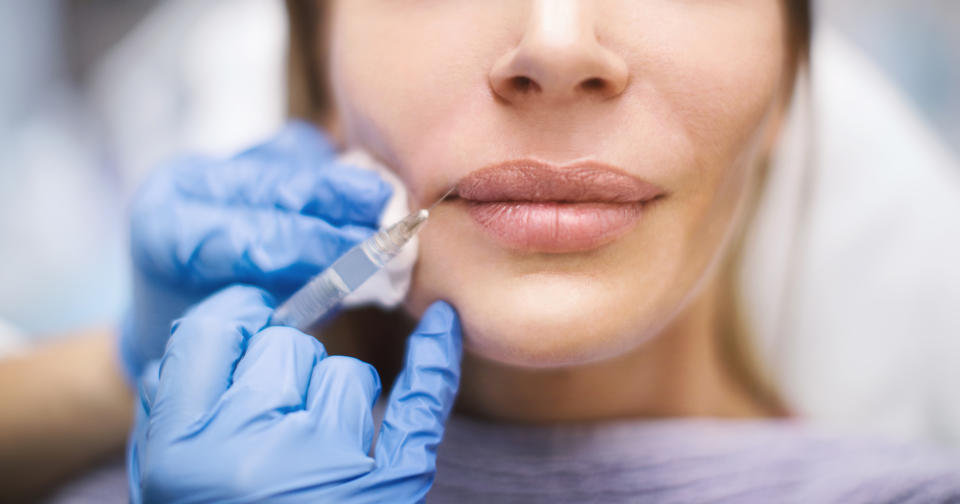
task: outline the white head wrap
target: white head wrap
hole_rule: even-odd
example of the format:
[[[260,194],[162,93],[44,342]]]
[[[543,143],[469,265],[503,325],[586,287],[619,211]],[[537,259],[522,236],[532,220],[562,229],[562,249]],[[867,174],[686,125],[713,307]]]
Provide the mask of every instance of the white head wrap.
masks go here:
[[[831,425],[907,437],[939,438],[960,443],[960,168],[928,127],[869,61],[829,28],[821,28],[814,40],[810,75],[799,79],[799,89],[742,259],[744,264],[741,282],[757,348],[788,402],[803,415]]]

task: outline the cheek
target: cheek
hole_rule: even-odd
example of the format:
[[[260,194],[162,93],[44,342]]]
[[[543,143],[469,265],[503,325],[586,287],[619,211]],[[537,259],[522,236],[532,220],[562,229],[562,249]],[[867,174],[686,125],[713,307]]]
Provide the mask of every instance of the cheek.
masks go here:
[[[629,109],[624,117],[639,125],[628,125],[630,131],[640,135],[641,144],[656,143],[659,148],[641,147],[654,154],[658,162],[646,168],[665,177],[690,175],[682,180],[674,180],[676,188],[688,187],[698,182],[712,182],[707,171],[717,166],[729,166],[744,153],[769,111],[782,85],[785,57],[782,2],[773,0],[739,0],[732,2],[667,2],[652,2],[643,9],[628,9],[625,0],[607,0],[620,6],[620,12],[629,13],[610,25],[608,45],[627,57],[631,73],[630,95],[624,103]]]
[[[781,2],[744,0],[732,3],[720,2],[682,16],[661,11],[662,18],[676,21],[649,28],[648,40],[656,40],[647,51],[634,52],[639,84],[635,90],[636,114],[642,118],[645,108],[654,118],[660,157],[660,174],[677,189],[670,201],[678,229],[684,229],[685,255],[693,268],[722,253],[721,242],[737,222],[736,213],[748,191],[753,173],[757,168],[764,140],[772,127],[784,82],[785,62]],[[664,9],[677,8],[676,4],[660,4]]]
[[[364,12],[365,0],[357,0],[357,4],[347,1],[334,22],[329,70],[337,113],[348,146],[362,146],[383,161],[405,181],[415,200],[423,193],[423,182],[436,177],[443,169],[437,164],[458,165],[474,163],[479,137],[485,142],[496,140],[490,129],[481,127],[477,118],[490,114],[492,100],[487,83],[489,65],[508,45],[510,27],[501,21],[483,21],[484,16],[496,19],[496,9],[472,8],[468,16],[459,11],[446,14],[443,6],[436,6],[419,24],[430,29],[412,30],[407,25],[417,22],[418,10],[408,7],[403,13],[404,21],[400,23],[384,13],[382,4],[375,12]]]

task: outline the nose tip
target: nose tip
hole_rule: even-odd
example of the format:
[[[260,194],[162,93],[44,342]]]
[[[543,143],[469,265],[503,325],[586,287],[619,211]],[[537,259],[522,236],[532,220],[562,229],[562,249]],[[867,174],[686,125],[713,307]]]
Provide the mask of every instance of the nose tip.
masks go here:
[[[490,86],[500,99],[516,105],[533,102],[552,103],[589,99],[604,100],[613,98],[623,93],[628,83],[628,67],[625,61],[598,40],[597,31],[603,28],[602,22],[605,18],[594,4],[578,0],[531,0],[529,14],[524,31],[518,43],[496,61],[489,73]]]
[[[623,93],[628,81],[628,70],[625,62],[594,40],[578,41],[561,46],[526,39],[516,48],[499,60],[489,74],[491,87],[500,98],[508,102],[518,104],[525,101],[538,100],[556,103],[591,98],[603,100],[615,97]]]

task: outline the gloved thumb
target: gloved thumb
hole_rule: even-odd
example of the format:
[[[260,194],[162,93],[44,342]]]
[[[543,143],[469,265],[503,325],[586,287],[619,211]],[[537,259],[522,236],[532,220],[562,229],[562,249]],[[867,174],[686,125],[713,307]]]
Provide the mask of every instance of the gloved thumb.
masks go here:
[[[460,321],[454,309],[445,302],[435,302],[424,314],[418,327],[408,339],[404,365],[393,386],[376,446],[375,457],[378,469],[391,473],[386,479],[403,479],[408,481],[428,479],[432,482],[436,464],[436,451],[442,437],[459,385],[462,350]],[[429,484],[418,487],[429,488]]]

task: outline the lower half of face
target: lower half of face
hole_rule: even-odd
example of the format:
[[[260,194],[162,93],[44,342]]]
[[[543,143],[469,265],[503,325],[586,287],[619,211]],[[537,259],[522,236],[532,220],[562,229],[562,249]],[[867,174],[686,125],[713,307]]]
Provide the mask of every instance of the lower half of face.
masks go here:
[[[628,78],[620,91],[602,99],[589,95],[552,99],[544,93],[500,97],[491,82],[491,69],[504,61],[530,33],[538,1],[442,2],[411,3],[370,0],[339,0],[331,11],[330,69],[339,127],[348,146],[365,148],[397,172],[409,188],[415,206],[427,205],[456,184],[458,196],[439,204],[420,236],[420,255],[407,308],[418,315],[435,299],[451,301],[461,316],[466,348],[482,357],[519,366],[563,366],[591,362],[629,351],[659,333],[695,296],[721,258],[747,194],[774,111],[778,110],[784,59],[782,12],[776,1],[748,0],[733,2],[680,2],[653,0],[639,13],[633,0],[599,0],[595,3],[563,0],[582,9],[567,24],[589,23],[594,41],[622,62]],[[548,180],[569,167],[600,166],[643,184],[650,194],[636,202],[580,201],[591,189],[578,186],[578,197],[541,201],[536,193],[538,169],[522,170],[514,191],[510,170],[497,170],[496,197],[484,198],[484,175],[493,167],[548,165]],[[577,57],[575,51],[536,63],[570,70],[561,57]]]

